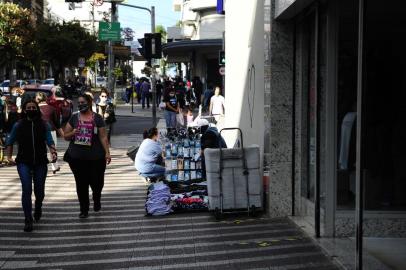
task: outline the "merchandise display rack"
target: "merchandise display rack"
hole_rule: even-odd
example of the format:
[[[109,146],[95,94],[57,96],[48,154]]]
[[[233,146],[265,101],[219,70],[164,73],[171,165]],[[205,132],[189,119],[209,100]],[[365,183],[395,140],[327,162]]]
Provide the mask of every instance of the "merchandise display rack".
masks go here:
[[[171,200],[173,205],[172,209],[176,212],[204,211],[208,211],[208,206],[207,185],[202,173],[202,163],[200,154],[201,148],[201,133],[200,128],[180,128],[167,133],[165,129],[160,131],[160,139],[163,150],[163,156],[167,172],[166,175],[166,181],[171,191]]]

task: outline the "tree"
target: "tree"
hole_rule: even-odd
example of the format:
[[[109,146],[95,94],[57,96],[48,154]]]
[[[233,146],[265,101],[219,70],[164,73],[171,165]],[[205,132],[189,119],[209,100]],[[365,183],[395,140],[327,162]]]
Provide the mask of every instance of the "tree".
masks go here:
[[[0,58],[5,60],[9,64],[15,64],[15,60],[18,58],[22,58],[32,44],[33,40],[33,24],[30,11],[12,3],[0,3]]]
[[[46,22],[39,25],[36,34],[36,41],[39,46],[39,51],[42,59],[47,60],[53,68],[56,82],[59,82],[59,75],[62,75],[62,80],[64,80],[64,72],[62,72],[64,67],[76,67],[77,65],[78,58],[83,57],[87,59],[90,57],[97,48],[97,41],[96,37],[89,34],[79,23],[75,22],[63,23],[64,24],[50,23]]]
[[[95,67],[96,62],[99,62],[104,61],[107,57],[102,53],[94,52],[91,57],[87,60],[87,66],[93,69],[95,68]]]
[[[157,33],[161,33],[161,37],[162,43],[166,43],[167,37],[167,32],[164,26],[162,25],[157,25],[155,28],[155,32]]]
[[[161,38],[162,44],[166,43],[167,41],[167,31],[166,31],[164,26],[162,25],[157,25],[155,31],[157,33],[161,33]],[[165,58],[161,58],[160,61],[160,65],[162,70],[162,74],[165,74],[166,70],[166,66],[167,64]]]

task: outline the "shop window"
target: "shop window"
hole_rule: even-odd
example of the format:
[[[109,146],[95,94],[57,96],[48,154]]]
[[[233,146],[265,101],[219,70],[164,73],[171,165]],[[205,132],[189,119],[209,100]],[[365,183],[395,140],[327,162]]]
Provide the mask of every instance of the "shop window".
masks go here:
[[[360,140],[362,149],[363,165],[361,169],[365,184],[365,210],[388,210],[393,211],[406,210],[406,170],[404,169],[406,162],[406,39],[405,31],[406,27],[406,18],[404,14],[406,7],[406,2],[401,0],[395,0],[387,5],[377,1],[367,1],[365,22],[366,26],[365,35],[364,66],[364,115],[362,123],[364,137]],[[338,86],[338,152],[337,192],[338,209],[353,209],[354,205],[355,185],[355,169],[356,137],[355,130],[358,119],[355,110],[357,87],[356,83],[357,75],[357,36],[358,12],[353,1],[340,1],[339,63]]]

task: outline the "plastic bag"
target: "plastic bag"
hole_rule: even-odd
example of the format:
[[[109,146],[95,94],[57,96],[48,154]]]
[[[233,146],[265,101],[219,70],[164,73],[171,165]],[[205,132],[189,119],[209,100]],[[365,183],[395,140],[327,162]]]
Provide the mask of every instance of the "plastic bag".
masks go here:
[[[176,119],[177,123],[181,126],[184,126],[184,116],[181,112],[176,115]]]

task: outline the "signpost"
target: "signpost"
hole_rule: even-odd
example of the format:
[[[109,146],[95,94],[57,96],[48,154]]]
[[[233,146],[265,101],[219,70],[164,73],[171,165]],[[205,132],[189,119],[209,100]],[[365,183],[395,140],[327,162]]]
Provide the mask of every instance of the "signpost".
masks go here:
[[[104,41],[120,41],[121,39],[120,27],[120,23],[116,22],[99,22],[99,40]]]

